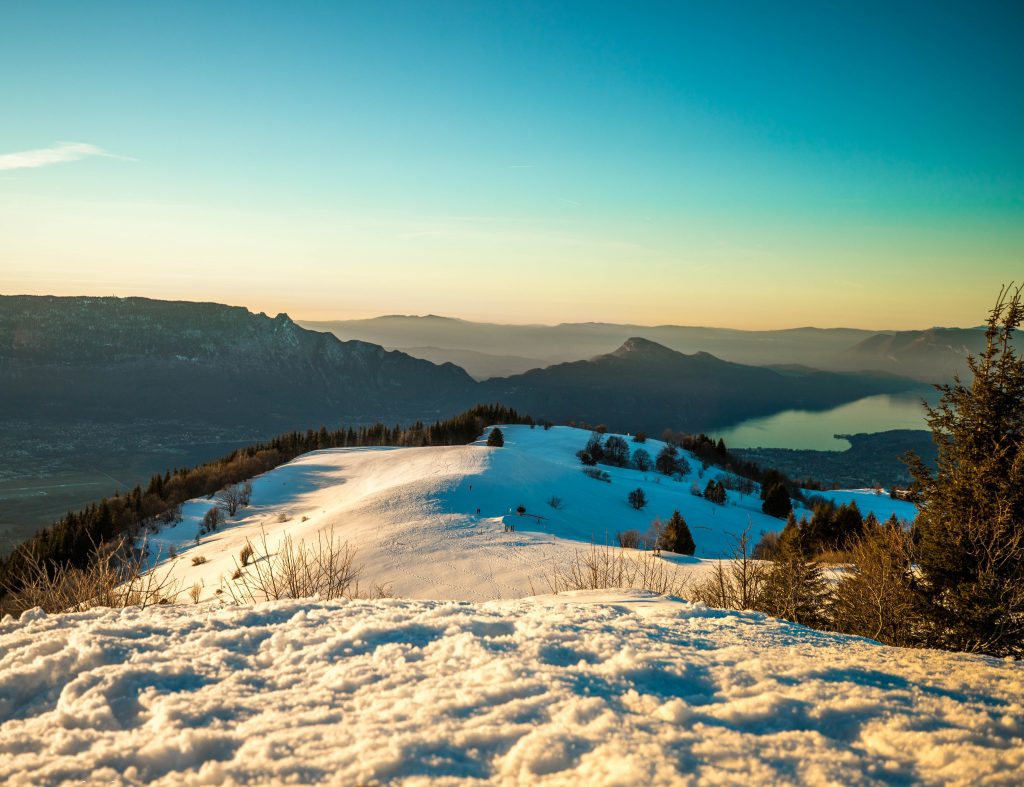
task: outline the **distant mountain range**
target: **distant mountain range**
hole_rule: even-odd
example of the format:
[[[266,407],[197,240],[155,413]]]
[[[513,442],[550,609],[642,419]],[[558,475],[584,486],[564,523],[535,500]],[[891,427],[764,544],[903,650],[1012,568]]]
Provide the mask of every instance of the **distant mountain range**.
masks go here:
[[[976,351],[983,343],[983,328],[935,328],[918,331],[873,331],[858,329],[822,329],[810,327],[770,331],[747,331],[731,329],[667,325],[657,326],[599,323],[544,325],[507,325],[473,322],[433,315],[415,316],[393,315],[364,320],[300,322],[304,327],[331,332],[341,338],[372,342],[437,362],[452,361],[478,379],[516,374],[558,363],[588,359],[639,335],[683,353],[707,352],[731,362],[761,366],[801,365],[828,371],[884,371],[930,383],[949,380],[955,372],[964,373],[966,351]]]
[[[241,308],[209,303],[171,302],[138,298],[73,298],[10,296],[0,298],[0,411],[12,416],[123,421],[138,417],[183,418],[212,422],[287,428],[337,422],[342,418],[359,421],[430,418],[459,412],[473,396],[476,383],[460,368],[451,364],[439,365],[361,341],[341,341],[334,336],[301,328],[283,313],[273,318]]]
[[[850,365],[882,370],[926,380],[944,381],[950,379],[955,374],[965,375],[968,371],[966,359],[968,353],[977,355],[985,348],[985,332],[983,328],[931,328],[926,330],[896,332],[889,334],[878,334],[867,338],[845,351],[841,360]],[[1019,337],[1016,346],[1021,347]]]
[[[632,337],[614,352],[587,360],[559,364],[506,378],[494,378],[481,385],[491,399],[558,422],[573,420],[605,424],[614,430],[644,430],[657,434],[667,426],[681,431],[702,431],[793,408],[825,409],[870,395],[912,390],[920,386],[913,381],[884,374],[869,375],[823,372],[803,367],[780,371],[724,361],[708,353],[683,354],[643,338]]]
[[[553,420],[606,421],[618,428],[697,430],[723,426],[789,408],[826,408],[865,396],[914,388],[907,379],[877,374],[842,375],[793,364],[775,369],[726,361],[704,351],[686,355],[644,337],[628,337],[615,352],[478,383],[452,362],[437,364],[359,340],[339,340],[335,335],[302,328],[283,313],[273,317],[219,304],[162,301],[140,298],[77,298],[0,296],[0,411],[17,417],[123,423],[136,419],[155,418],[278,429],[355,422],[426,419],[452,415],[475,401],[498,401]],[[785,333],[788,350],[826,335],[832,343],[849,340],[849,332],[802,330],[758,336],[766,346]],[[420,324],[462,330],[461,322],[427,317]],[[592,342],[597,340],[582,327],[558,326]],[[914,343],[894,342],[885,345],[890,354]],[[871,343],[857,343],[860,355],[872,355]],[[537,350],[555,345],[538,340]]]
[[[477,402],[497,401],[550,420],[601,423],[620,430],[704,430],[795,407],[825,408],[873,394],[913,389],[913,381],[877,374],[839,374],[817,371],[807,359],[841,351],[866,339],[859,332],[806,329],[756,334],[712,329],[651,328],[653,335],[740,349],[749,357],[788,364],[775,369],[726,361],[704,351],[684,355],[640,333],[620,338],[623,326],[490,326],[440,318],[388,318],[367,322],[393,330],[389,343],[404,335],[431,361],[365,341],[304,328],[283,314],[272,317],[214,303],[171,302],[139,298],[0,296],[0,546],[67,509],[118,489],[124,489],[167,467],[206,461],[241,445],[287,430],[383,421],[405,423],[449,417]],[[479,382],[444,356],[502,371],[507,375]],[[510,373],[543,358],[582,352],[587,356],[525,373]],[[437,341],[471,342],[478,343],[451,355]]]

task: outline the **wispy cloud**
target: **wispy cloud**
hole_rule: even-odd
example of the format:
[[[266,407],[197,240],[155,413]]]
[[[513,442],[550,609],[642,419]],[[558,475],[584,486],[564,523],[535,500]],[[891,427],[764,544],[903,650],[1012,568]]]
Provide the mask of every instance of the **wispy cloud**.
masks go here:
[[[75,161],[89,157],[102,157],[132,160],[127,157],[111,154],[92,144],[73,142],[59,142],[51,147],[4,154],[0,154],[0,171],[9,170],[41,167],[56,164]]]

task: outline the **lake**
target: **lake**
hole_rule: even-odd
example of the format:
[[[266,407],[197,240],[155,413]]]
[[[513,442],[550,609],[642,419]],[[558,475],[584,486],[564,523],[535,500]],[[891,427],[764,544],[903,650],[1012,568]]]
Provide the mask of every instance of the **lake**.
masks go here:
[[[824,411],[790,410],[770,416],[748,420],[730,428],[715,430],[712,436],[724,439],[729,448],[782,448],[842,451],[849,447],[848,441],[835,439],[832,435],[878,432],[899,429],[927,429],[920,393],[871,396]],[[928,399],[934,405],[937,395],[928,395]]]

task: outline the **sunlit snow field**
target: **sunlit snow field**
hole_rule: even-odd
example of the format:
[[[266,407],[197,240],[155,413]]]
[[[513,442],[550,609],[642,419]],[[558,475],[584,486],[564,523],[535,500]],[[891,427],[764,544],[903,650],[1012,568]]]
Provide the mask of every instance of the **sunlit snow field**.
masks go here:
[[[712,466],[702,472],[700,461],[684,451],[692,471],[679,482],[650,471],[601,466],[612,477],[609,484],[585,476],[575,453],[586,444],[589,432],[566,427],[536,428],[504,425],[505,447],[488,449],[483,438],[473,445],[445,447],[333,449],[309,453],[254,480],[251,504],[214,532],[195,540],[203,516],[217,501],[201,499],[183,505],[183,521],[149,538],[151,562],[163,561],[184,589],[200,582],[202,600],[222,596],[247,540],[261,542],[264,534],[272,551],[283,536],[312,540],[329,531],[358,549],[356,561],[364,566],[364,581],[388,584],[396,597],[472,600],[517,598],[545,591],[550,565],[591,544],[616,544],[616,533],[632,529],[647,531],[656,516],[666,521],[676,509],[684,515],[697,545],[696,558],[731,557],[738,537],[747,528],[755,542],[762,531],[779,530],[784,523],[762,513],[760,496],[729,491],[723,507],[691,494],[694,484],[700,489],[722,472]],[[869,490],[821,493],[843,503],[855,499],[865,515],[871,510],[884,521],[893,513],[912,520],[915,507]],[[639,486],[650,501],[640,512],[628,506],[627,494]],[[692,558],[666,555],[666,559],[695,574],[705,568]],[[650,439],[644,444],[629,443],[631,450],[642,448],[654,458],[664,444]],[[562,500],[558,510],[547,503],[553,496]],[[526,517],[515,513],[519,505],[526,507]],[[178,558],[168,562],[172,547]],[[206,561],[193,567],[194,558]]]
[[[150,536],[151,563],[186,590],[197,584],[200,603],[46,616],[37,610],[0,622],[0,784],[279,784],[287,782],[445,784],[1019,784],[1024,767],[1024,664],[961,654],[885,647],[865,639],[819,632],[750,612],[721,611],[632,589],[549,594],[544,580],[554,563],[680,509],[694,531],[698,557],[663,556],[678,571],[699,572],[733,550],[738,533],[778,529],[782,521],[761,514],[759,496],[734,493],[719,507],[690,493],[720,472],[691,458],[692,473],[682,480],[609,467],[610,484],[587,478],[575,456],[589,434],[575,429],[508,426],[505,447],[373,448],[311,452],[254,480],[252,501],[214,532],[195,538],[212,499],[188,502],[181,521]],[[387,584],[395,597],[355,601],[302,599],[235,605],[225,591],[248,539],[276,550],[285,534],[305,542],[329,532],[355,546],[366,586]],[[863,512],[912,518],[914,507],[867,489],[827,493],[838,502],[857,501]],[[642,512],[631,509],[625,495],[640,486],[650,500]],[[662,444],[650,440],[643,447],[654,456]]]

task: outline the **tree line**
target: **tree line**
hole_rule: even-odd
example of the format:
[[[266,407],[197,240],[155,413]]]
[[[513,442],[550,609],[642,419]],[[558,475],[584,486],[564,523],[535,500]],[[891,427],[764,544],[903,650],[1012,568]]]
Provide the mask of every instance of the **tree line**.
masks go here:
[[[187,500],[207,496],[272,469],[310,451],[329,448],[372,446],[393,446],[410,447],[467,444],[476,439],[487,425],[496,423],[533,424],[532,419],[500,404],[478,405],[455,417],[428,424],[419,421],[409,426],[383,424],[290,432],[234,451],[219,459],[189,468],[177,468],[152,476],[145,488],[139,484],[125,494],[116,494],[69,513],[21,544],[0,561],[0,598],[19,587],[22,580],[36,565],[83,568],[101,552],[103,544],[124,539],[135,540],[147,522],[173,519],[177,508]]]

